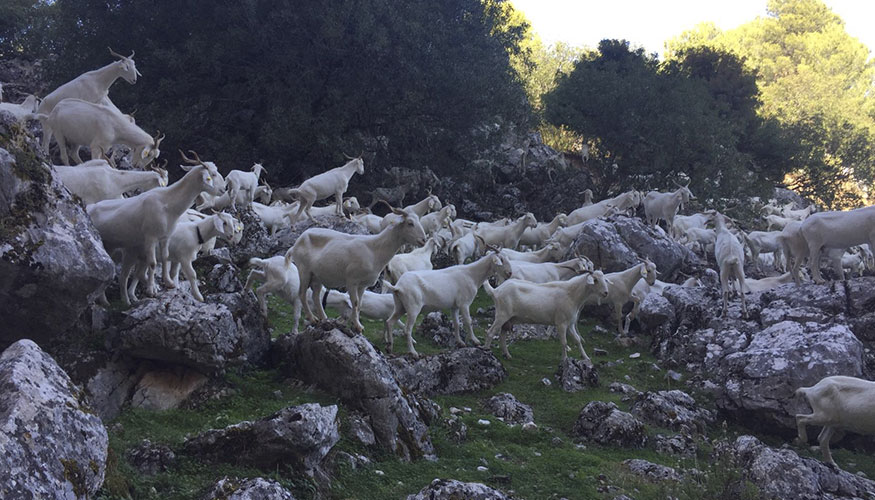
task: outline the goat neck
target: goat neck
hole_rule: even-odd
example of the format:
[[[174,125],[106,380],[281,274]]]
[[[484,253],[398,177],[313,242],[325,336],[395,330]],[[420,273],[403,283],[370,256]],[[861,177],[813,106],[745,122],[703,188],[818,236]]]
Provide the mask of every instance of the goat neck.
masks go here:
[[[207,171],[205,167],[201,166],[197,166],[191,170],[178,181],[170,186],[153,190],[150,192],[163,194],[168,213],[176,213],[181,215],[185,210],[189,208],[202,190],[200,172]]]
[[[610,281],[623,284],[625,289],[631,291],[640,279],[642,279],[641,270],[645,265],[645,263],[641,263],[624,271],[613,273],[607,276]]]
[[[459,266],[464,268],[477,286],[481,285],[484,282],[495,272],[492,258],[498,254],[490,252],[474,262]]]
[[[115,61],[100,68],[89,72],[93,77],[98,86],[104,89],[103,96],[107,96],[109,88],[117,79],[121,77],[123,72],[122,61]]]

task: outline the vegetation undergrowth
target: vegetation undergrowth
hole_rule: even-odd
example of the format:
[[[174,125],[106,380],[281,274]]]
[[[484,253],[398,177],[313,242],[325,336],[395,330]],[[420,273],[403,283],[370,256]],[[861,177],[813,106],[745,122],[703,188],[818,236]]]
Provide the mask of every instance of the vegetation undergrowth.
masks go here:
[[[334,471],[330,489],[332,499],[393,499],[417,492],[437,477],[486,483],[523,499],[611,499],[623,492],[636,499],[758,499],[758,488],[742,479],[740,471],[725,462],[712,463],[710,442],[699,439],[697,457],[688,459],[659,454],[650,447],[640,450],[576,443],[570,432],[582,408],[592,400],[612,401],[625,411],[630,407],[621,394],[608,391],[611,382],[625,382],[640,390],[690,389],[670,378],[644,346],[618,346],[612,333],[588,320],[580,325],[587,351],[599,368],[601,386],[576,393],[566,393],[556,384],[545,385],[544,378],[553,381],[560,355],[557,340],[527,340],[509,345],[512,360],[501,360],[509,374],[506,380],[493,389],[468,394],[434,397],[446,419],[456,407],[468,430],[466,439],[454,442],[454,432],[440,422],[429,429],[439,460],[404,463],[390,454],[367,448],[347,434],[346,413],[342,405],[340,414],[342,438],[333,451],[367,455],[373,462],[355,467],[340,461]],[[338,404],[334,397],[285,379],[274,369],[229,373],[225,395],[193,409],[179,409],[162,412],[128,409],[110,425],[110,458],[101,498],[188,499],[201,497],[208,488],[223,476],[264,477],[277,480],[300,498],[314,498],[315,482],[291,470],[262,470],[223,464],[205,464],[179,453],[185,437],[212,428],[220,428],[245,420],[265,417],[284,407],[307,402]],[[177,454],[177,461],[169,471],[150,476],[141,475],[127,462],[126,453],[145,439],[170,446]],[[533,407],[536,430],[528,431],[501,422],[484,408],[484,401],[499,392],[508,392]],[[668,466],[699,471],[681,482],[650,483],[628,472],[621,462],[635,457]],[[292,308],[276,298],[269,299],[269,322],[274,336],[292,330]],[[835,449],[836,458],[843,464],[850,462],[870,476],[875,476],[875,462],[849,450]],[[708,440],[750,433],[739,426],[719,424],[708,430]],[[366,336],[382,351],[382,323],[364,320]],[[420,336],[416,347],[421,354],[439,353],[443,348]],[[481,340],[492,317],[475,314],[475,331]],[[490,304],[482,292],[472,307],[473,312]],[[708,402],[708,395],[691,392],[700,404]],[[650,435],[675,433],[650,426]],[[765,439],[772,446],[781,446],[777,439]],[[396,349],[403,349],[404,342],[396,342]],[[492,349],[500,357],[496,342]]]

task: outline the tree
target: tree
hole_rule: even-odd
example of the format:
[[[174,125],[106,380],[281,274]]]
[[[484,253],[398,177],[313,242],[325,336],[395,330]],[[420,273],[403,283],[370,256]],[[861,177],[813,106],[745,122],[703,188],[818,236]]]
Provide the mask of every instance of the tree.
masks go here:
[[[495,31],[502,21],[501,12],[474,0],[392,2],[388,0],[268,1],[215,2],[210,0],[145,3],[134,0],[59,0],[49,7],[56,20],[50,28],[57,58],[50,71],[56,85],[109,62],[107,45],[120,52],[136,49],[138,66],[143,75],[134,87],[120,82],[113,87],[112,98],[123,111],[138,108],[137,121],[153,133],[157,128],[168,135],[163,150],[195,149],[205,158],[215,158],[223,169],[248,168],[255,160],[263,160],[274,183],[294,183],[343,161],[342,153],[370,152],[369,162],[410,167],[428,165],[438,172],[459,169],[470,160],[464,147],[472,142],[471,129],[496,120],[514,120],[527,113],[523,89],[508,61],[518,39],[517,30]]]

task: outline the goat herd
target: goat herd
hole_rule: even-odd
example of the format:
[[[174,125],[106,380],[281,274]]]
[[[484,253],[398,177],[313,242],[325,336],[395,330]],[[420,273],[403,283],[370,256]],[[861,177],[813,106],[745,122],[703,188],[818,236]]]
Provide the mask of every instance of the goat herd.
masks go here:
[[[119,60],[68,82],[40,101],[31,96],[20,105],[1,104],[20,120],[39,119],[43,126],[42,148],[48,153],[51,137],[56,138],[63,163],[68,164],[68,148],[79,166],[52,166],[54,176],[83,201],[108,253],[121,263],[119,282],[123,302],[130,305],[141,280],[148,296],[157,293],[156,271],[160,259],[165,287],[176,287],[181,269],[196,300],[203,301],[192,262],[215,245],[216,237],[239,243],[244,226],[222,208],[250,207],[272,233],[303,218],[327,214],[348,215],[372,234],[348,234],[324,228],[308,228],[284,255],[250,261],[252,268],[246,286],[262,281],[255,294],[265,315],[267,294],[276,293],[294,306],[296,333],[302,309],[308,322],[326,318],[324,306],[336,307],[356,331],[363,331],[360,315],[384,321],[386,348],[393,349],[392,328],[406,315],[407,350],[416,357],[412,330],[420,312],[451,310],[456,342],[461,345],[460,316],[470,343],[477,344],[469,309],[481,285],[495,303],[495,320],[486,332],[486,348],[498,333],[502,352],[508,358],[505,333],[514,322],[555,325],[560,338],[562,359],[567,356],[566,336],[569,330],[584,362],[589,364],[577,327],[579,312],[586,303],[611,303],[620,335],[626,334],[643,298],[671,286],[701,286],[694,277],[679,285],[658,281],[656,266],[647,259],[622,272],[603,273],[581,254],[563,261],[587,220],[619,213],[635,213],[642,204],[647,223],[662,231],[658,221],[665,220],[669,236],[690,248],[716,257],[723,296],[723,315],[728,315],[728,300],[734,284],[746,316],[745,291],[760,291],[803,278],[799,267],[806,262],[815,281],[821,282],[820,251],[825,248],[838,276],[844,278],[844,267],[872,269],[871,245],[875,245],[875,206],[844,212],[818,212],[766,204],[768,225],[781,231],[746,233],[715,210],[688,216],[676,215],[693,196],[687,184],[670,193],[630,191],[595,203],[587,190],[583,207],[540,224],[530,212],[513,221],[475,222],[456,217],[456,210],[433,195],[381,217],[360,208],[355,197],[343,198],[351,177],[364,174],[363,159],[351,157],[345,165],[312,177],[296,188],[272,190],[260,182],[264,167],[257,163],[248,171],[233,170],[224,179],[214,163],[181,152],[187,174],[170,186],[164,166],[145,171],[117,170],[108,154],[112,146],[128,146],[134,167],[145,168],[159,158],[162,135],[150,136],[108,99],[108,89],[118,77],[135,84],[139,74],[133,60],[109,50]],[[875,429],[853,423],[875,420],[875,397],[875,383],[844,377],[828,377],[812,388],[800,389],[809,398],[815,413],[798,416],[800,438],[804,438],[806,423],[873,433]],[[785,274],[756,280],[745,278],[746,247],[758,270],[765,254],[772,254],[771,264]],[[443,269],[432,269],[432,255],[445,251],[457,264]],[[82,164],[78,149],[89,145],[92,159]],[[314,202],[335,196],[335,207],[314,207]],[[382,294],[368,291],[382,277]],[[633,308],[623,321],[623,307],[631,301]],[[838,418],[830,408],[849,408]],[[126,198],[122,195],[135,189],[142,193]],[[831,463],[826,432],[825,458]],[[413,251],[397,253],[406,246]]]

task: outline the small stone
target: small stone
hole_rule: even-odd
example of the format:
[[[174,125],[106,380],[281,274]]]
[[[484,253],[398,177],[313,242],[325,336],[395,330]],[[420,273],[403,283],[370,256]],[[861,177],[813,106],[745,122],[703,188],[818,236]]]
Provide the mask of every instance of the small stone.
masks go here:
[[[539,457],[543,456],[542,455],[540,452],[536,451],[533,452],[534,456]]]
[[[628,375],[624,375],[624,379],[628,381],[631,381],[631,377],[627,374]]]
[[[655,363],[651,363],[650,367],[652,371],[657,372],[663,371],[662,370],[662,368],[660,367]]]
[[[486,466],[488,465],[488,461],[484,458],[481,457],[479,460],[479,463],[482,465]]]
[[[547,386],[551,386],[552,384],[552,383],[549,379],[545,377],[541,381],[543,385]]]
[[[564,443],[562,439],[558,437],[554,437],[553,439],[552,437],[551,443],[553,446],[558,447],[562,445]]]
[[[608,353],[608,351],[600,348],[595,348],[593,349],[594,355],[601,356],[606,356]]]
[[[635,353],[629,355],[629,358],[632,359],[636,359],[640,358],[641,354],[639,352],[635,352]]]
[[[856,471],[856,475],[862,478],[868,478],[868,476],[862,471],[858,471],[857,473]]]
[[[484,419],[480,419],[477,421],[478,425],[484,426],[488,426],[492,423],[488,420]]]
[[[587,449],[586,445],[577,443],[579,444],[575,444],[575,447],[576,449],[582,451]]]
[[[454,407],[450,407],[449,412],[453,415],[459,414],[463,411],[458,408]]]
[[[478,466],[477,469],[477,471],[482,472],[487,472],[488,470],[488,468],[484,466]]]
[[[473,410],[469,407],[463,407],[463,410],[467,413],[469,413]]]
[[[374,470],[374,473],[379,476],[383,476],[385,475],[384,471],[380,470]]]
[[[283,394],[281,390],[277,390],[273,392],[273,394],[274,398],[279,400],[283,398]]]
[[[531,422],[527,422],[522,425],[522,430],[530,432],[537,431],[538,427],[536,423],[529,421]]]
[[[677,382],[681,381],[682,377],[680,373],[673,370],[669,370],[666,376],[670,379]]]

